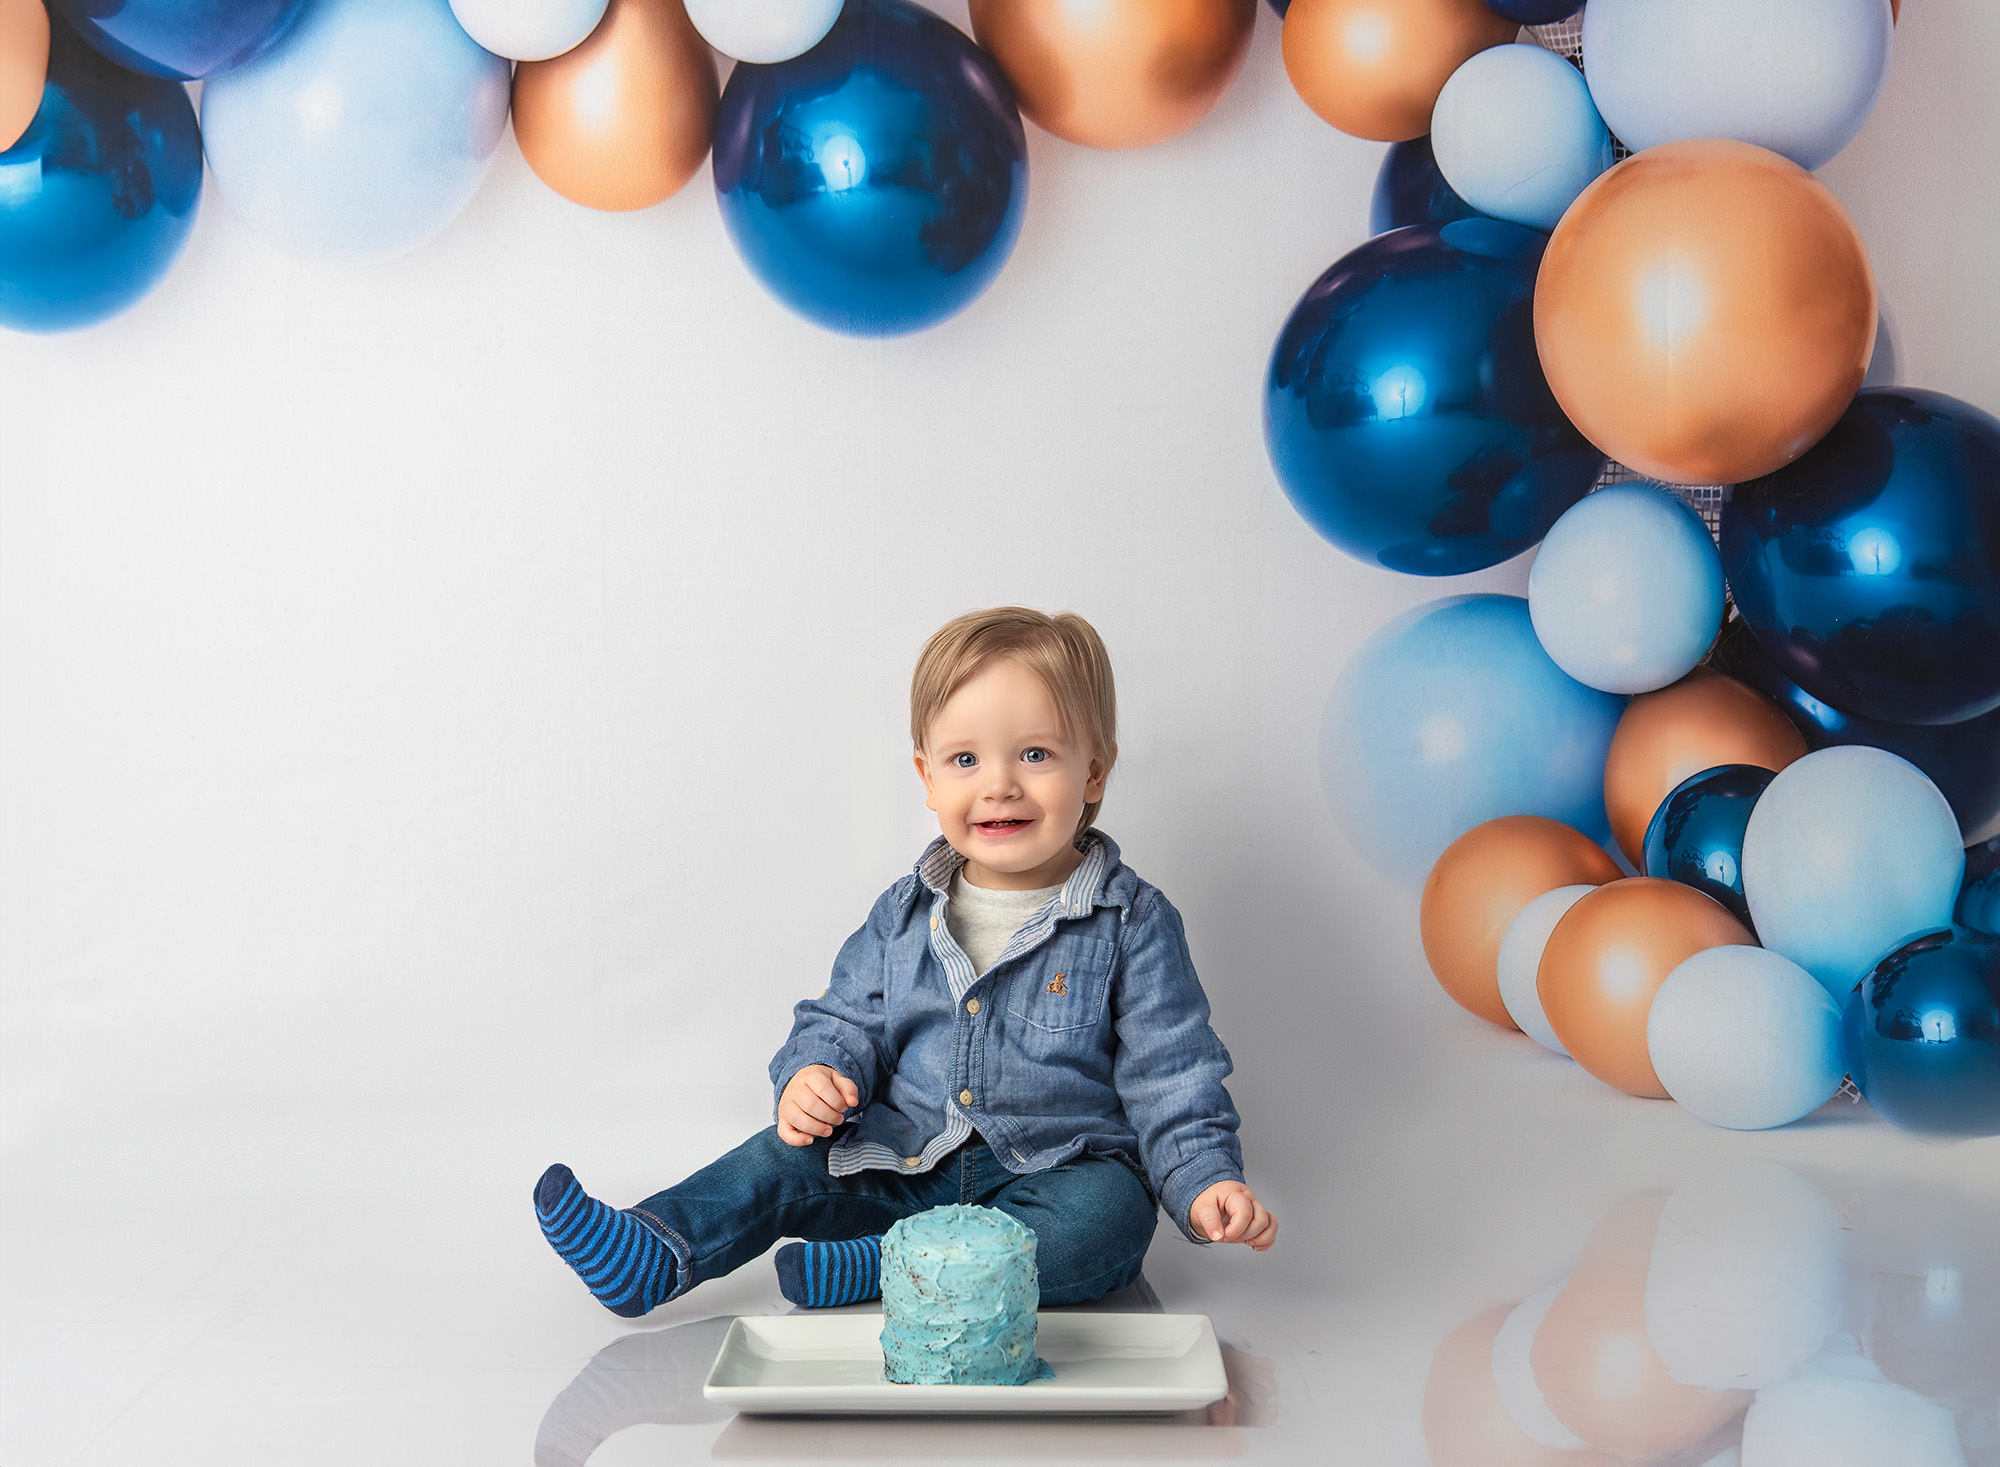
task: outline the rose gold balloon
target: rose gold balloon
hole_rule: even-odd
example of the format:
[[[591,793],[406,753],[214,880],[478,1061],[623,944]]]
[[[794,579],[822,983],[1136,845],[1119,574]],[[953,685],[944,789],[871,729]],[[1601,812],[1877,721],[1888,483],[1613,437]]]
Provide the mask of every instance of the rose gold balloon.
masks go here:
[[[42,0],[0,0],[0,152],[12,147],[25,132],[40,107],[47,75],[50,41],[49,19]]]
[[[1550,1304],[1530,1346],[1529,1357],[1536,1385],[1557,1422],[1596,1448],[1633,1462],[1676,1454],[1698,1444],[1749,1407],[1752,1391],[1707,1391],[1675,1382],[1661,1361],[1644,1326],[1647,1277],[1666,1192],[1650,1191],[1625,1199],[1602,1219],[1586,1242],[1569,1277]]]
[[[1151,145],[1187,131],[1211,110],[1240,68],[1252,31],[1257,0],[1097,0],[1081,5],[1072,0],[971,0],[970,17],[976,39],[995,58],[1014,86],[1022,112],[1050,132],[1069,141],[1099,148],[1130,148]]]
[[[1375,141],[1404,141],[1427,133],[1438,95],[1453,72],[1474,53],[1516,39],[1518,24],[1497,15],[1481,0],[1292,0],[1282,27],[1282,52],[1293,87],[1314,112],[1342,131]]]
[[[1486,822],[1463,835],[1444,851],[1431,871],[1423,890],[1420,919],[1423,948],[1435,975],[1450,997],[1477,1016],[1502,1027],[1517,1028],[1502,1001],[1497,974],[1497,952],[1509,926],[1528,902],[1560,886],[1607,883],[1619,877],[1619,870],[1607,853],[1580,832],[1558,822],[1535,816],[1508,816]]]
[[[1670,687],[1633,698],[1620,718],[1608,753],[1605,776],[1605,806],[1617,845],[1635,865],[1639,864],[1646,830],[1659,806],[1678,784],[1698,773],[1724,764],[1739,763],[1780,771],[1807,752],[1803,738],[1773,703],[1743,684],[1706,669],[1698,669]]]
[[[1484,1312],[1448,1335],[1434,1354],[1425,1385],[1420,1417],[1425,1442],[1433,1467],[1612,1467],[1612,1459],[1596,1453],[1559,1450],[1534,1441],[1508,1415],[1493,1374],[1494,1340],[1512,1309],[1504,1306]]]
[[[719,92],[713,55],[688,18],[681,0],[612,0],[602,21],[585,42],[557,58],[517,65],[513,93],[513,125],[523,155],[546,184],[570,200],[600,210],[632,210],[658,203],[679,190],[698,170],[710,147]]]
[[[1542,260],[1535,298],[1535,335],[1547,381],[1564,411],[1591,442],[1620,463],[1668,483],[1735,483],[1774,471],[1817,443],[1853,399],[1870,361],[1877,320],[1875,284],[1866,249],[1850,216],[1829,189],[1792,161],[1744,142],[1699,138],[1647,148],[1602,175],[1581,194],[1558,224]]]
[[[1639,877],[1611,882],[1582,897],[1558,922],[1545,947],[1537,978],[1537,993],[1555,1036],[1584,1069],[1603,1082],[1637,1096],[1668,1098],[1652,1066],[1647,1045],[1647,1023],[1653,997],[1670,972],[1693,953],[1724,945],[1756,945],[1752,933],[1714,899],[1679,882]]]

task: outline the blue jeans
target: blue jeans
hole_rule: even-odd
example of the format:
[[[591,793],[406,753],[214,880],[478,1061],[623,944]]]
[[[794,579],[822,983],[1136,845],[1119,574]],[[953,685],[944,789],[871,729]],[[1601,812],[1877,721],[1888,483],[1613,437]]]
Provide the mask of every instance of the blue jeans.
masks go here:
[[[1155,1229],[1155,1202],[1135,1172],[1119,1158],[1088,1154],[1039,1172],[1020,1176],[1002,1167],[977,1135],[927,1173],[909,1175],[874,1169],[836,1178],[828,1172],[829,1137],[798,1148],[780,1141],[774,1127],[765,1129],[702,1170],[627,1210],[654,1226],[677,1259],[675,1298],[701,1281],[725,1275],[757,1257],[784,1236],[833,1242],[884,1233],[898,1219],[950,1203],[978,1204],[1005,1211],[1035,1231],[1042,1304],[1080,1303],[1134,1283]]]

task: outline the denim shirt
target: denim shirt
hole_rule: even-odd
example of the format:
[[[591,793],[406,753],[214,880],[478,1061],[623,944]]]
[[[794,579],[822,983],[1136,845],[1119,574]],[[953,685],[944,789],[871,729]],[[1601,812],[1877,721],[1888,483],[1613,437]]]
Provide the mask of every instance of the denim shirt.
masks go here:
[[[1078,841],[1083,860],[1055,895],[1026,920],[991,967],[978,976],[946,924],[951,879],[964,859],[939,836],[907,875],[879,897],[864,924],[840,949],[826,993],[796,1005],[792,1034],[769,1066],[776,1093],[804,1066],[826,1064],[859,1087],[859,1104],[833,1138],[828,1169],[836,1176],[879,1167],[909,1174],[927,1171],[977,1130],[1004,1167],[1026,1175],[1088,1153],[1122,1156],[1143,1172],[1155,1197],[1190,1241],[1206,1243],[1187,1226],[1191,1201],[1213,1182],[1243,1179],[1237,1113],[1222,1082],[1232,1069],[1192,964],[1179,914],[1161,893],[1122,864],[1116,843],[1094,828]]]

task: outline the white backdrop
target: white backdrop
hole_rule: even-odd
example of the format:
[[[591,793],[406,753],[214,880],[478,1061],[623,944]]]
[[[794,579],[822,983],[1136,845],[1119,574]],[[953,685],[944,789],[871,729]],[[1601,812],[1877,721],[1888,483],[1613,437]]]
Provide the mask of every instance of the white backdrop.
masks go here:
[[[1030,130],[1031,186],[1021,243],[990,293],[938,330],[879,344],[826,335],[767,299],[728,247],[705,172],[668,204],[627,217],[587,213],[543,188],[508,141],[473,208],[437,241],[393,264],[341,270],[286,259],[243,231],[211,188],[185,260],[156,294],[116,322],[65,338],[0,337],[0,1003],[0,1142],[26,1146],[86,1109],[171,1149],[179,1106],[287,1107],[322,1120],[364,1103],[412,1117],[538,1114],[595,1191],[637,1194],[701,1162],[769,1119],[765,1064],[844,937],[934,831],[907,759],[905,683],[924,635],[960,609],[1006,601],[1083,612],[1104,633],[1120,676],[1122,753],[1101,822],[1180,907],[1237,1074],[1253,1183],[1301,1225],[1330,1202],[1370,1120],[1417,1105],[1424,1079],[1497,1039],[1438,993],[1417,950],[1414,895],[1382,885],[1332,826],[1314,768],[1321,701],[1359,640],[1408,605],[1473,588],[1521,588],[1526,560],[1463,581],[1427,582],[1361,566],[1316,539],[1284,502],[1260,443],[1260,378],[1275,331],[1305,285],[1362,237],[1379,146],[1342,137],[1309,114],[1284,81],[1275,18],[1264,10],[1240,81],[1196,132],[1143,153],[1092,154]],[[1998,408],[1999,11],[1986,0],[1910,0],[1887,93],[1863,136],[1826,171],[1874,249],[1899,379]],[[490,1191],[520,1214],[548,1147],[538,1134]],[[87,1205],[117,1192],[83,1157],[66,1175]]]

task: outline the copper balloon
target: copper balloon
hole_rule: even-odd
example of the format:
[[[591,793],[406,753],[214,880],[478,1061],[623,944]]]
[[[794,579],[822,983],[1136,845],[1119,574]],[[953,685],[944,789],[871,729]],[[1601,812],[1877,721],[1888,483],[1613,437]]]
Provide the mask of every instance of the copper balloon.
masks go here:
[[[1433,1467],[1612,1467],[1612,1459],[1599,1454],[1555,1449],[1533,1440],[1509,1417],[1494,1376],[1493,1357],[1496,1336],[1512,1310],[1504,1306],[1483,1312],[1447,1336],[1434,1353],[1425,1384],[1420,1417],[1425,1444]]]
[[[1564,411],[1591,442],[1618,462],[1664,482],[1733,484],[1772,472],[1800,455],[1826,433],[1859,389],[1870,360],[1878,317],[1874,276],[1860,233],[1833,193],[1800,166],[1777,154],[1736,140],[1696,139],[1647,148],[1602,175],[1579,196],[1557,226],[1543,258],[1535,298],[1535,335],[1547,381]]]
[[[0,152],[12,147],[28,128],[41,104],[47,77],[50,42],[49,18],[42,0],[0,0]]]
[[[1598,1223],[1541,1322],[1528,1352],[1534,1380],[1552,1414],[1568,1430],[1600,1450],[1634,1462],[1677,1454],[1702,1442],[1749,1406],[1754,1394],[1747,1390],[1711,1391],[1677,1383],[1669,1374],[1645,1328],[1645,1297],[1649,1266],[1667,1193],[1650,1190],[1625,1199]]]
[[[546,184],[570,200],[600,210],[633,210],[656,204],[678,191],[698,170],[710,147],[720,91],[712,53],[688,18],[682,0],[611,0],[603,20],[584,43],[556,58],[517,65],[513,93],[513,125],[523,155]]]
[[[1554,820],[1533,816],[1508,816],[1489,821],[1460,836],[1437,860],[1423,888],[1420,915],[1423,949],[1437,979],[1452,998],[1478,1017],[1507,1028],[1517,1028],[1502,1000],[1497,973],[1497,952],[1509,926],[1528,902],[1561,886],[1609,883],[1620,873],[1605,851],[1583,834]]]
[[[1361,138],[1402,142],[1427,133],[1438,95],[1453,72],[1474,53],[1515,40],[1519,25],[1496,14],[1481,0],[1293,0],[1282,24],[1282,50],[1287,72],[1298,94],[1314,112],[1340,130]]]
[[[1702,668],[1669,687],[1633,698],[1620,718],[1608,753],[1605,775],[1605,805],[1616,843],[1635,866],[1640,863],[1646,829],[1659,806],[1678,784],[1698,773],[1724,764],[1743,763],[1779,772],[1807,752],[1803,738],[1772,702],[1738,681]]]
[[[1189,130],[1211,110],[1240,69],[1253,29],[1257,0],[1097,0],[1082,6],[1071,0],[971,0],[970,17],[976,39],[996,60],[1014,86],[1021,111],[1046,130],[1065,140],[1097,148],[1116,149],[1150,146]]]
[[[1537,991],[1549,1024],[1574,1059],[1596,1078],[1632,1095],[1664,1099],[1669,1095],[1655,1073],[1647,1047],[1647,1024],[1653,997],[1670,972],[1693,953],[1723,945],[1756,945],[1752,933],[1723,906],[1692,887],[1673,881],[1639,877],[1611,882],[1582,897],[1558,922],[1545,947],[1537,978]]]

